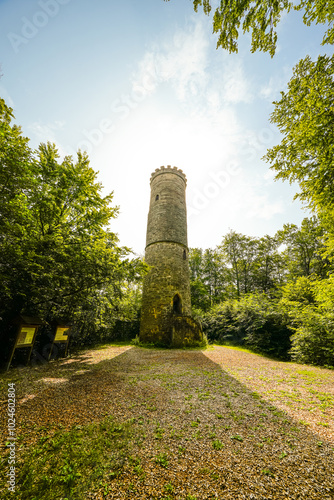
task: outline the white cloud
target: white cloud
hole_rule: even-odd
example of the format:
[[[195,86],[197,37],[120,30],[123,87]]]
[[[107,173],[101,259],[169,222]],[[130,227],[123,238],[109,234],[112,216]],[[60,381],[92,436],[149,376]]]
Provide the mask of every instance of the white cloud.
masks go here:
[[[285,208],[281,200],[271,199],[270,193],[262,192],[260,187],[250,185],[242,172],[231,179],[224,188],[215,190],[212,185],[209,190],[209,183],[213,181],[204,182],[193,189],[188,189],[188,233],[190,246],[209,247],[214,247],[220,243],[221,239],[231,228],[244,234],[251,235],[262,235],[274,228],[278,218],[285,212]]]
[[[280,70],[280,73],[270,77],[268,81],[260,87],[259,93],[260,97],[271,102],[280,98],[280,92],[285,90],[287,87],[287,83],[291,76],[291,68],[287,66],[283,66]]]
[[[255,218],[268,220],[272,219],[275,215],[284,213],[284,209],[283,205],[281,201],[274,201],[270,200],[268,194],[259,194],[251,190],[248,194],[245,209],[247,219]]]
[[[253,94],[248,80],[244,72],[242,61],[226,53],[219,53],[217,60],[218,64],[213,72],[210,66],[212,55],[212,36],[203,25],[203,21],[196,19],[186,31],[182,30],[177,31],[173,37],[157,45],[153,45],[144,55],[138,66],[138,72],[134,75],[132,88],[145,87],[147,96],[152,93],[161,85],[167,82],[174,91],[178,100],[187,104],[191,101],[193,106],[199,98],[205,106],[211,108],[215,107],[219,109],[223,104],[248,103],[253,100]]]
[[[44,124],[37,122],[32,123],[28,126],[31,135],[31,139],[32,139],[34,143],[38,144],[42,142],[44,143],[48,142],[55,143],[59,152],[61,156],[64,156],[66,153],[64,149],[61,145],[57,137],[57,132],[63,129],[65,122],[60,121],[56,121],[53,123]]]
[[[270,169],[268,169],[263,176],[266,181],[271,184],[273,181],[276,175],[276,172],[274,170]]]
[[[208,39],[204,32],[203,27],[201,22],[195,22],[187,31],[181,30],[177,31],[171,40],[167,40],[159,46],[153,46],[144,56],[142,60],[139,64],[139,72],[134,76],[133,88],[143,85],[144,82],[149,82],[151,87],[147,93],[153,92],[160,83],[168,82],[175,91],[178,99],[184,100],[192,96],[199,95],[205,86],[207,77],[206,73],[207,61],[207,54],[209,43]]]
[[[264,85],[260,88],[260,92],[259,92],[261,97],[271,102],[279,95],[279,91],[282,90],[283,85],[280,79],[270,77],[269,81]]]
[[[247,103],[251,102],[253,98],[249,83],[245,75],[241,62],[234,59],[233,62],[229,63],[224,66],[223,85],[223,98],[225,102],[232,103],[238,103],[242,102]]]
[[[5,100],[7,105],[13,108],[14,106],[14,102],[6,88],[2,86],[0,86],[0,96]]]

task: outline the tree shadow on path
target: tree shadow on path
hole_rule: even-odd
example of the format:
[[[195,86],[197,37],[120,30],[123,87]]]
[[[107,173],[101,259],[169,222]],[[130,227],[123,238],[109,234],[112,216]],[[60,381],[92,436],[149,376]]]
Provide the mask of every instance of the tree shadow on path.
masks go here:
[[[108,498],[168,498],[164,485],[173,484],[173,498],[185,499],[188,494],[199,500],[212,498],[235,499],[286,499],[333,500],[334,455],[332,446],[291,419],[286,413],[269,403],[238,381],[200,351],[176,350],[152,350],[133,347],[107,349],[94,356],[80,355],[75,358],[32,369],[25,369],[17,374],[17,388],[20,393],[20,377],[31,377],[30,397],[23,393],[17,415],[27,443],[32,443],[43,433],[54,431],[61,425],[64,429],[99,421],[111,414],[119,423],[132,418],[138,428],[145,430],[146,440],[133,451],[141,462],[144,476],[140,477],[128,468],[120,479],[110,482]],[[168,466],[162,468],[155,459],[160,454],[168,456]]]

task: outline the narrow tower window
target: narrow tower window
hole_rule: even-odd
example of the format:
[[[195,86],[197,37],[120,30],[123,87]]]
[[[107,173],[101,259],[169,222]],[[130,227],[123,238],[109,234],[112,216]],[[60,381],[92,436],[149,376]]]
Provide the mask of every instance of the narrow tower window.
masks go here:
[[[177,294],[176,294],[173,299],[173,312],[177,314],[182,314],[182,302],[180,296]]]
[[[159,194],[157,194],[155,198],[155,201],[158,201],[159,199]]]
[[[183,260],[186,260],[186,250],[184,250],[183,253]]]

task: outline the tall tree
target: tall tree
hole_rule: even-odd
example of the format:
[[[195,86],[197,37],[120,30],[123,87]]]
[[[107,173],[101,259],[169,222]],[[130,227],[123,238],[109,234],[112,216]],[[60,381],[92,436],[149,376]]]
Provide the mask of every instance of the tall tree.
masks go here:
[[[277,237],[280,242],[286,245],[286,249],[282,252],[286,262],[286,266],[291,280],[299,276],[308,276],[315,274],[320,277],[326,277],[329,267],[328,261],[323,256],[325,245],[325,239],[326,235],[324,230],[315,216],[310,218],[304,218],[301,224],[300,228],[294,224],[284,224],[283,229],[277,232]]]
[[[256,255],[253,275],[254,287],[257,291],[263,292],[269,295],[279,285],[283,282],[285,272],[284,267],[284,262],[281,254],[278,250],[280,243],[279,238],[266,235],[265,236],[257,239],[256,251]]]
[[[15,271],[18,264],[24,257],[25,252],[22,248],[22,241],[28,237],[28,228],[30,224],[30,215],[28,198],[34,184],[34,177],[32,167],[32,153],[28,145],[29,139],[22,136],[21,128],[11,122],[14,118],[12,109],[6,105],[5,101],[0,98],[0,279],[1,283],[0,292],[0,318],[4,316],[10,305],[16,289],[19,284],[16,280]]]
[[[293,76],[288,84],[288,92],[281,92],[281,101],[274,102],[275,108],[271,116],[271,122],[276,124],[283,135],[281,143],[267,151],[265,159],[271,163],[273,169],[277,172],[276,179],[280,179],[298,182],[301,190],[296,196],[300,197],[311,209],[315,211],[332,234],[334,234],[333,218],[334,214],[334,175],[333,171],[334,157],[334,84],[333,80],[334,64],[334,56],[319,56],[316,62],[312,62],[309,55],[298,63],[294,69]],[[334,240],[330,239],[331,250],[334,250]]]
[[[118,208],[111,206],[113,195],[101,196],[102,186],[96,179],[98,174],[90,167],[87,155],[79,152],[75,161],[69,156],[60,161],[56,146],[42,143],[34,156],[29,148],[28,140],[22,137],[20,129],[10,124],[12,116],[11,110],[1,100],[2,118],[0,125],[1,154],[0,159],[0,189],[2,193],[0,219],[0,274],[2,285],[0,292],[0,330],[10,318],[20,313],[40,316],[44,319],[66,316],[85,322],[89,319],[91,328],[105,312],[116,310],[127,289],[127,283],[139,281],[145,267],[140,260],[129,260],[130,250],[119,246],[117,236],[108,229],[112,219],[117,216]]]
[[[250,0],[221,0],[214,12],[213,19],[213,32],[219,34],[217,45],[231,52],[238,52],[238,39],[241,28],[243,33],[251,32],[252,38],[251,51],[261,50],[269,52],[271,56],[275,55],[277,40],[277,35],[276,28],[283,14],[290,11],[291,9],[304,11],[303,22],[309,26],[312,22],[330,25],[324,35],[323,43],[334,43],[334,30],[333,26],[334,10],[333,4],[331,0],[301,0],[297,3],[286,0],[279,1],[265,0],[260,1]],[[202,6],[205,14],[210,15],[212,8],[210,0],[193,0],[194,9],[197,13],[199,6]]]
[[[228,271],[224,257],[217,247],[216,249],[206,249],[203,256],[203,274],[205,282],[206,283],[210,302],[210,306],[220,302],[226,298],[227,289],[230,281],[228,274]]]
[[[203,250],[198,248],[190,248],[189,251],[189,261],[190,279],[191,301],[192,307],[198,309],[207,310],[210,306],[210,300],[208,291],[203,274]]]
[[[0,98],[0,238],[4,239],[6,234],[13,231],[15,224],[22,224],[25,220],[27,216],[27,205],[26,203],[27,195],[33,184],[33,175],[31,169],[31,161],[32,153],[28,145],[29,139],[22,136],[21,128],[11,122],[14,118],[12,109],[6,105],[5,101]]]
[[[227,262],[231,268],[233,280],[237,295],[239,298],[241,294],[251,292],[253,288],[252,276],[256,254],[256,243],[255,239],[241,234],[231,230],[223,239],[222,244],[220,247],[224,254]]]
[[[226,298],[230,292],[231,278],[224,257],[219,249],[208,249],[204,250],[195,248],[190,250],[189,257],[191,294],[192,306],[206,311],[213,305],[220,302]]]

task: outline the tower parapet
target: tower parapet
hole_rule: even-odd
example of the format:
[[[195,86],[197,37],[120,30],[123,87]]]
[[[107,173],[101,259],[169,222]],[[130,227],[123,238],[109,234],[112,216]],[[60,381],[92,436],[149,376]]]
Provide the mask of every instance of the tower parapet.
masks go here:
[[[159,175],[167,173],[171,173],[177,175],[184,180],[186,186],[187,181],[186,176],[182,170],[177,168],[178,167],[173,167],[170,165],[165,166],[161,166],[161,167],[156,169],[154,170],[156,171],[151,174],[150,182],[152,183],[153,180]]]

